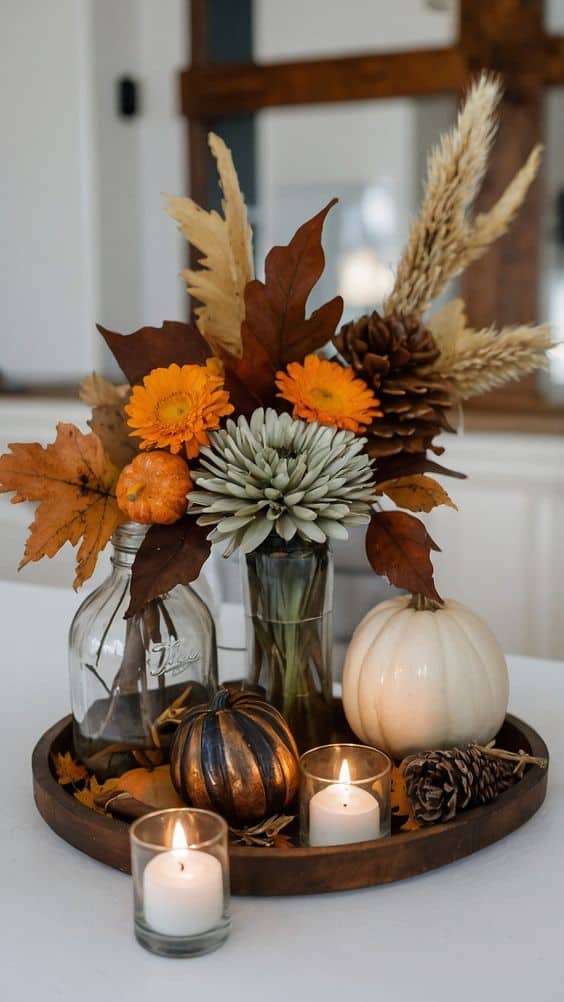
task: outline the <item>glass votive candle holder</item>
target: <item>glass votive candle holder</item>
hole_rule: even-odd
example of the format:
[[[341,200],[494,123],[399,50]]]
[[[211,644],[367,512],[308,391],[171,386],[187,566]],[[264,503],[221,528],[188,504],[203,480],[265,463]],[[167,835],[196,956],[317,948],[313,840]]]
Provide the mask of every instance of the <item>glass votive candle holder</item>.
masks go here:
[[[130,830],[131,864],[134,889],[134,927],[137,940],[151,952],[170,957],[198,956],[213,951],[225,941],[230,929],[229,906],[228,824],[219,815],[205,810],[183,808],[157,811],[144,816],[134,822]]]
[[[391,817],[390,795],[392,762],[386,754],[372,747],[353,744],[332,744],[315,748],[303,754],[300,760],[300,842],[306,846],[323,846],[338,845],[378,839],[390,835]]]

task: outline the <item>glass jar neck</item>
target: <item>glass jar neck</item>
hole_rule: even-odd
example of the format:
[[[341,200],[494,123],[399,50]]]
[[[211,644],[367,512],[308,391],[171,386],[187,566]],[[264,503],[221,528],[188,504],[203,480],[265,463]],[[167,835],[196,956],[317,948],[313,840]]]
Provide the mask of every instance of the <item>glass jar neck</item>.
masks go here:
[[[113,548],[111,556],[111,562],[114,568],[126,570],[130,569],[134,561],[139,548],[145,537],[148,526],[135,522],[127,522],[117,528],[113,535],[111,540]]]

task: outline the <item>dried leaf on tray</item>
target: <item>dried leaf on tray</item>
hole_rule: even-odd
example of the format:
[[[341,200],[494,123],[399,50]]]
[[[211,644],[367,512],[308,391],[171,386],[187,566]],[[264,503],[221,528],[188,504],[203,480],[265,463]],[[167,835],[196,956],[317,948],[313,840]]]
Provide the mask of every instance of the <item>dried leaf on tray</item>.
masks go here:
[[[398,820],[404,819],[401,825],[400,831],[413,831],[418,829],[420,825],[413,813],[410,801],[407,795],[406,785],[404,772],[407,759],[397,765],[393,765],[391,776],[391,789],[390,796],[391,812],[393,817]]]
[[[98,324],[97,327],[118,364],[132,385],[141,382],[152,369],[162,367],[166,368],[175,362],[180,366],[187,364],[204,364],[212,352],[194,325],[173,321],[164,321],[161,327],[146,326],[130,334],[125,335],[110,331]]]
[[[283,847],[291,844],[291,839],[287,836],[281,835],[282,831],[295,820],[295,816],[281,815],[275,815],[250,827],[240,829],[229,827],[229,833],[231,842],[248,846],[263,847]]]
[[[127,618],[139,612],[149,601],[170,590],[178,584],[187,584],[197,578],[210,552],[211,544],[206,538],[209,529],[198,525],[194,516],[187,515],[172,525],[151,525],[138,552],[133,565],[131,587],[131,601],[126,613]]]
[[[82,804],[98,813],[105,814],[105,810],[96,803],[97,799],[115,788],[119,779],[111,779],[107,780],[101,785],[93,774],[91,775],[89,781],[82,790],[75,791],[73,795]]]
[[[67,540],[74,546],[80,541],[74,587],[78,587],[92,575],[98,555],[116,529],[126,518],[117,505],[114,494],[117,471],[106,455],[99,439],[95,434],[84,435],[75,425],[58,423],[56,441],[44,448],[37,443],[10,445],[11,452],[0,456],[0,493],[14,491],[13,503],[28,501],[39,502],[26,544],[20,567],[45,556],[53,557]]]
[[[83,782],[88,780],[89,774],[85,766],[75,761],[70,752],[70,750],[64,753],[58,752],[52,754],[52,760],[57,778],[59,784],[64,786]]]
[[[439,551],[439,547],[434,543],[422,522],[407,513],[379,511],[373,513],[366,535],[366,551],[368,559],[376,574],[385,575],[391,584],[416,594],[424,595],[431,600],[443,604],[434,584],[433,571],[430,555],[431,550]]]
[[[412,476],[401,477],[378,484],[377,493],[384,494],[392,500],[399,508],[403,508],[413,512],[429,512],[436,507],[443,505],[457,510],[457,507],[443,487],[436,481],[430,477],[420,474]]]

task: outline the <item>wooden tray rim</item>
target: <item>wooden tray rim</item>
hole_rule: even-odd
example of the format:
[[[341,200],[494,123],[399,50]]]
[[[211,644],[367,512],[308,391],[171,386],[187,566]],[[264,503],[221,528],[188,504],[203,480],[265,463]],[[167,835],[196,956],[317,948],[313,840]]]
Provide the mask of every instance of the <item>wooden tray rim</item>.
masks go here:
[[[233,845],[229,847],[232,876],[232,894],[285,894],[329,892],[387,883],[436,868],[469,854],[503,837],[522,825],[539,809],[545,797],[548,770],[532,765],[520,781],[491,804],[472,809],[449,822],[409,832],[402,832],[380,840],[357,843],[347,846],[271,848],[250,847]],[[36,743],[32,756],[34,798],[39,812],[50,827],[65,840],[94,858],[124,872],[129,872],[129,859],[113,862],[103,848],[108,836],[121,837],[129,841],[129,824],[95,812],[84,806],[58,783],[50,767],[51,746],[72,726],[72,716],[68,715],[49,728]],[[399,858],[403,850],[438,846],[441,836],[447,836],[450,844],[454,843],[459,847],[446,853],[445,858],[422,859],[421,865],[400,873],[384,875],[377,879],[369,879],[361,872],[364,862],[390,855],[390,847]],[[546,743],[533,728],[515,716],[507,714],[504,722],[518,730],[533,755],[549,759]],[[283,863],[296,864],[304,879],[303,890],[290,889],[284,880],[272,880],[272,866]],[[308,882],[302,866],[316,861],[330,864],[321,868],[332,878],[323,884],[318,880]],[[478,837],[483,822],[494,813],[507,815],[498,834]],[[344,883],[338,879],[339,865],[351,857],[358,862],[358,879]],[[255,880],[258,863],[265,864],[271,878]],[[86,828],[91,845],[88,850],[79,836]],[[71,838],[67,826],[73,821],[78,831]],[[523,805],[516,818],[510,817],[516,804]],[[476,832],[477,838],[470,837],[470,849],[466,844],[466,835]],[[256,872],[249,879],[244,878],[247,867]]]

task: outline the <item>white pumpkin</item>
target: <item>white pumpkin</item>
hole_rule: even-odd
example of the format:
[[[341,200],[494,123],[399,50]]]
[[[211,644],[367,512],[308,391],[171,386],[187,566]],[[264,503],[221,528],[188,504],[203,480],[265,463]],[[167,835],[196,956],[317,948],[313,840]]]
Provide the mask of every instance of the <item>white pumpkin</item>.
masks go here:
[[[369,612],[355,630],[345,660],[342,691],[344,708],[350,728],[365,743],[386,750],[397,760],[416,751],[462,745],[472,741],[485,744],[497,734],[507,711],[509,688],[506,661],[496,638],[480,617],[460,603],[450,600],[438,609],[417,609],[409,595],[382,602]]]

